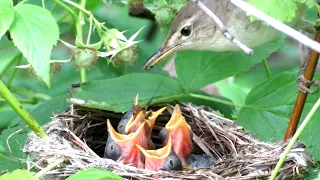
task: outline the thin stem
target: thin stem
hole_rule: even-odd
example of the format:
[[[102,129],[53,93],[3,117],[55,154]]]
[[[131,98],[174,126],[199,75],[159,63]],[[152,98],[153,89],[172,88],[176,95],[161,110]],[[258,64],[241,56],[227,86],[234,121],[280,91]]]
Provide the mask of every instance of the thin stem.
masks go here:
[[[0,93],[2,96],[9,104],[18,114],[26,123],[32,130],[34,133],[41,137],[46,137],[47,135],[45,132],[37,122],[27,111],[13,95],[9,90],[0,79]]]
[[[18,57],[22,55],[23,54],[20,54],[16,55],[10,63],[5,67],[3,71],[0,72],[0,77],[2,77],[2,76],[6,71],[9,67],[13,66],[13,65]]]
[[[301,91],[299,91],[296,100],[290,119],[286,132],[284,139],[286,140],[292,137],[294,134],[296,130],[307,99],[308,93],[305,93]],[[306,61],[307,65],[303,65],[303,67],[302,71],[304,71],[303,77],[307,80],[313,80],[314,75],[316,71],[317,63],[318,65],[319,53],[316,51],[312,50],[309,54],[309,55]],[[320,42],[320,22],[316,22],[315,26],[316,32],[315,37],[315,41]],[[307,88],[310,88],[310,84],[301,82],[298,82],[299,86],[303,85]]]
[[[7,82],[6,86],[10,89],[11,84],[14,77],[17,71],[17,68],[14,68],[13,71],[10,76],[8,81]],[[21,54],[16,57],[17,63],[17,67],[20,63],[22,58],[22,54]]]
[[[269,66],[269,65],[266,59],[262,59],[264,60],[262,61],[264,66],[265,71],[268,79],[271,78],[271,72]]]
[[[77,22],[78,21],[78,17],[76,13],[74,12],[76,11],[74,11],[69,7],[63,3],[59,0],[53,0],[56,4],[60,6],[69,12],[70,12],[71,15],[75,22]]]
[[[86,81],[86,69],[85,68],[81,68],[80,71],[81,79],[81,83],[87,82]]]
[[[12,87],[9,89],[14,93],[29,97],[30,98],[41,99],[46,100],[50,100],[51,98],[51,97],[45,94],[33,92],[34,91],[29,91],[25,89],[21,89]]]
[[[31,104],[35,104],[38,102],[34,99],[16,99],[21,103]],[[0,103],[7,102],[5,99],[1,98],[0,99]]]
[[[56,9],[57,7],[57,3],[55,3],[52,7],[50,11],[52,14]]]
[[[64,162],[65,158],[63,157],[62,157],[58,159],[57,160],[50,164],[45,168],[40,171],[36,174],[34,176],[35,178],[39,178],[43,176],[43,175],[57,166],[63,162]]]
[[[68,2],[67,3],[72,5],[80,10],[85,13],[89,15],[91,14],[91,12],[85,9],[85,6],[86,0],[82,0],[80,5],[76,3],[69,0],[64,0],[64,2]]]
[[[91,36],[92,26],[92,20],[93,22],[92,17],[94,16],[90,15],[89,19],[90,17],[90,20],[89,29],[87,38],[86,45],[89,45]]]
[[[76,23],[76,35],[78,39],[82,44],[83,42],[83,23],[84,19],[83,12],[82,8],[83,9],[85,8],[86,0],[81,0],[81,2],[80,7],[81,5],[81,11],[80,9],[79,12],[79,18],[77,22]],[[86,69],[82,67],[80,70],[81,82],[82,83],[86,82]],[[78,4],[72,2],[71,4],[75,6],[75,4],[78,6],[79,6]]]
[[[44,0],[42,0],[42,8],[46,9],[45,8],[45,4]]]
[[[93,22],[95,23],[95,26],[100,37],[102,37],[101,31],[102,33],[102,28],[106,29],[107,30],[109,29],[103,25],[95,18],[94,17],[90,11],[89,11],[85,9],[81,6],[76,3],[73,2],[69,0],[65,0],[63,1],[72,5],[88,15],[89,16],[91,16],[92,15]]]
[[[313,116],[318,108],[319,108],[320,104],[320,98],[319,98],[313,107],[304,120],[301,124],[300,126],[290,141],[284,152],[282,154],[279,160],[270,177],[269,180],[273,180],[277,177],[276,176],[280,169],[288,154],[294,145],[298,138],[301,134],[306,126]]]
[[[64,15],[60,17],[57,21],[57,23],[59,23],[63,20],[70,15],[70,12],[66,11]]]
[[[223,104],[228,105],[235,107],[242,108],[246,106],[244,105],[240,105],[234,104],[231,102],[227,101],[212,97],[198,94],[189,93],[190,96],[193,97],[199,98],[202,99],[211,101],[216,102]]]

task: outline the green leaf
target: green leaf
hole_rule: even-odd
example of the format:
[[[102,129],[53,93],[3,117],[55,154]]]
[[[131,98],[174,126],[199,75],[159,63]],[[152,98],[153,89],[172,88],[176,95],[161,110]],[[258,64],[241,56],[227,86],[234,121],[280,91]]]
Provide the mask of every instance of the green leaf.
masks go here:
[[[296,2],[305,4],[306,5],[310,8],[314,6],[315,6],[316,3],[315,0],[295,0]]]
[[[66,100],[69,95],[65,94],[39,104],[36,108],[31,111],[31,115],[35,118],[40,125],[42,125],[51,121],[51,117],[56,113],[64,112],[68,108],[68,104]],[[23,148],[27,135],[30,131],[30,128],[26,128],[21,131],[13,136],[9,140],[9,144],[12,151],[10,155],[23,160],[24,153],[20,150]],[[6,129],[1,132],[0,141],[8,152],[7,138],[16,131],[25,127],[26,125],[24,121],[19,117],[12,121],[9,125],[8,129]],[[13,170],[13,164],[11,167],[7,167],[5,163],[4,164],[0,163],[0,171],[6,169]],[[21,167],[21,163],[17,162],[15,168]],[[13,162],[12,161],[7,162]]]
[[[2,148],[0,154],[0,170],[3,171],[11,171],[16,169],[22,167],[21,163],[21,159],[20,159],[17,157],[10,155],[10,153],[5,151],[4,151],[4,147],[0,147]],[[2,152],[3,150],[4,152]]]
[[[81,90],[74,96],[79,99],[85,100],[84,106],[118,112],[123,112],[129,109],[132,105],[135,96],[139,93],[139,103],[143,106],[153,98],[152,103],[161,103],[170,102],[182,96],[183,96],[183,91],[178,82],[172,78],[158,75],[150,74],[131,74],[123,76],[117,78],[102,80],[100,81],[88,82],[81,85]]]
[[[8,125],[11,121],[12,120],[17,116],[16,112],[12,110],[11,106],[10,109],[1,107],[0,110],[0,115],[1,119],[0,124],[0,132],[8,126]]]
[[[59,33],[58,26],[55,20],[49,11],[45,9],[38,6],[26,4],[19,4],[14,7],[15,11],[15,18],[12,24],[9,29],[14,43],[31,65],[34,69],[36,74],[50,87],[50,66],[49,64],[51,51],[53,47],[56,43],[59,37]]]
[[[315,166],[317,167],[310,167],[308,168],[306,173],[304,175],[304,179],[307,180],[320,180],[320,170],[319,166]]]
[[[88,179],[93,180],[120,180],[124,179],[122,177],[115,174],[109,171],[95,168],[91,168],[83,170],[82,170],[75,174],[67,178],[66,180],[86,180]]]
[[[223,79],[227,77],[235,75],[246,71],[255,64],[259,62],[263,59],[268,57],[272,53],[282,47],[284,43],[284,38],[280,38],[260,47],[254,49],[254,53],[251,57],[242,52],[222,52],[222,53],[206,51],[184,51],[178,53],[175,61],[176,69],[179,79],[179,80],[186,90],[187,91],[197,90],[207,85],[212,83]]]
[[[0,60],[0,75],[2,75],[8,68],[12,68],[14,67],[9,67],[10,65],[18,54],[19,54],[19,51],[14,47],[13,43],[9,42],[5,43],[0,43],[1,48],[0,49],[0,55],[1,53]]]
[[[20,179],[27,180],[38,180],[38,178],[34,177],[35,172],[30,172],[26,170],[18,169],[16,170],[11,173],[7,173],[1,176],[0,175],[0,180],[16,180]]]
[[[1,0],[0,3],[0,39],[6,32],[9,28],[14,19],[14,12],[12,0]]]
[[[269,15],[283,22],[290,22],[295,18],[297,10],[303,10],[304,8],[300,5],[297,3],[303,3],[308,6],[311,7],[315,4],[314,0],[269,0],[265,1],[257,0],[249,0],[248,2],[264,12]]]
[[[218,89],[220,94],[225,97],[227,97],[234,103],[240,105],[245,104],[245,99],[250,90],[250,89],[243,86],[234,82],[224,81],[220,81],[216,83],[215,84],[215,85]]]
[[[238,123],[246,129],[250,131],[264,141],[275,140],[282,140],[284,136],[296,99],[298,93],[296,80],[297,76],[296,73],[283,73],[269,79],[253,88],[246,98],[246,107],[242,108],[238,116]],[[300,139],[309,149],[316,159],[320,161],[320,154],[318,153],[320,150],[320,134],[318,133],[320,129],[320,121],[318,121],[320,117],[320,111],[317,111],[314,116],[303,132]],[[301,118],[303,120],[314,104],[319,97],[318,95],[309,95]],[[320,75],[318,75],[314,78],[319,79]]]
[[[87,10],[93,10],[98,7],[99,3],[100,5],[100,0],[89,0],[91,1],[87,1],[85,7]]]

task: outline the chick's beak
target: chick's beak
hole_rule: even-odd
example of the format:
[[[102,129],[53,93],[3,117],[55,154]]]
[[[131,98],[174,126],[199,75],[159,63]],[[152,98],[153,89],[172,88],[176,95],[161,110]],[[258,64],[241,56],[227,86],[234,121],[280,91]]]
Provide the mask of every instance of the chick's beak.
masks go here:
[[[183,124],[177,124],[181,118],[185,118],[182,115],[182,113],[180,109],[179,105],[176,105],[174,108],[174,110],[171,117],[169,121],[166,125],[167,130],[169,128],[174,128],[176,126],[181,125],[185,126],[189,128],[189,130],[191,129],[189,125],[187,123]],[[179,122],[182,123],[184,122]]]
[[[141,110],[138,115],[137,115],[135,119],[131,119],[128,123],[125,129],[126,134],[130,134],[129,135],[136,132],[140,127],[141,126],[143,126],[143,128],[139,134],[139,144],[145,148],[150,149],[154,149],[155,147],[151,139],[151,135],[152,127],[150,121],[145,119],[145,116],[143,112]]]
[[[131,117],[127,124],[125,128],[125,133],[128,134],[133,133],[139,128],[141,124],[145,122],[145,119],[144,113],[141,110],[135,118]],[[149,124],[149,122],[146,122],[147,123]]]
[[[151,125],[151,129],[153,129],[156,119],[166,108],[167,107],[164,107],[160,109],[155,112],[152,112],[150,116],[148,117],[148,121],[149,120]]]
[[[145,169],[149,170],[153,170],[155,171],[160,169],[173,170],[181,170],[182,166],[180,161],[177,155],[174,151],[172,147],[172,141],[171,137],[170,137],[166,146],[160,149],[154,150],[146,150],[142,147],[138,145],[136,145],[143,154],[145,158]]]
[[[164,140],[164,144],[168,142],[169,137],[172,137],[173,145],[173,147],[183,164],[187,163],[186,162],[189,158],[191,154],[192,148],[192,144],[191,129],[189,125],[187,123],[185,119],[182,115],[180,108],[177,104],[174,109],[174,111],[171,118],[164,128],[160,133],[160,137]]]
[[[108,119],[107,126],[108,124],[108,130],[109,138],[106,146],[105,153],[105,157],[112,159],[117,160],[125,164],[129,164],[133,166],[141,168],[144,167],[142,159],[143,159],[140,150],[136,147],[136,143],[137,144],[141,145],[140,142],[141,135],[145,134],[144,131],[145,127],[145,123],[143,122],[138,129],[134,133],[127,135],[117,133],[114,129]]]
[[[164,45],[149,58],[145,63],[143,67],[143,69],[147,71],[151,69],[152,68],[166,57],[170,55],[178,50],[180,46],[179,44],[173,44],[175,45],[168,46]]]
[[[117,127],[118,132],[121,134],[128,134],[125,129],[126,129],[128,122],[132,122],[134,120],[141,110],[141,108],[138,103],[138,96],[137,94],[134,100],[134,103],[131,109],[126,113],[125,114],[119,122],[118,126]]]

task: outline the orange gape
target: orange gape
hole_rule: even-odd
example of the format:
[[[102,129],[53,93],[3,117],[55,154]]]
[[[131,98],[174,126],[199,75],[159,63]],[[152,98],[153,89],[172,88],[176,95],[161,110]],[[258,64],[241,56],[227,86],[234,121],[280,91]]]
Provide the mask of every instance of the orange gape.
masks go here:
[[[138,144],[146,148],[146,147],[145,143],[140,144],[140,137],[144,135],[145,123],[142,123],[135,133],[134,133],[127,135],[120,134],[116,132],[109,121],[108,122],[108,129],[109,137],[111,140],[107,142],[106,150],[105,154],[107,154],[107,157],[112,159],[117,160],[125,164],[128,164],[136,167],[143,168],[144,168],[143,156],[139,149],[135,146]],[[116,150],[120,152],[110,153],[115,149],[116,145],[119,148]],[[119,157],[113,157],[116,155],[113,155],[118,153]],[[114,145],[110,146],[108,143],[114,143]],[[111,148],[108,149],[108,147],[111,147]]]
[[[181,170],[182,166],[180,161],[177,155],[174,151],[172,147],[172,141],[171,137],[170,137],[167,144],[163,148],[155,150],[146,150],[142,147],[138,145],[137,146],[144,155],[145,159],[145,169],[149,170],[153,170],[156,171],[160,169],[173,170]]]
[[[140,168],[144,168],[143,154],[139,150],[136,145],[138,145],[145,149],[156,149],[152,141],[151,136],[152,129],[155,123],[156,118],[165,110],[165,107],[157,111],[152,113],[150,117],[146,119],[144,112],[141,109],[138,103],[138,94],[134,101],[133,107],[125,114],[119,123],[118,128],[119,133],[115,131],[108,120],[108,131],[109,135],[105,150],[105,157],[112,159],[117,160],[125,164],[129,164]]]
[[[182,115],[180,108],[178,105],[176,105],[170,120],[169,121],[166,125],[164,129],[165,129],[165,137],[164,144],[167,144],[167,142],[170,136],[172,137],[173,147],[174,151],[176,152],[180,159],[183,164],[185,164],[189,158],[191,154],[192,148],[192,144],[191,129],[189,125],[187,124],[185,119]]]
[[[140,168],[144,168],[150,170],[157,170],[161,169],[174,170],[178,170],[182,169],[182,161],[184,164],[190,156],[192,148],[190,132],[190,128],[181,113],[179,106],[177,104],[170,120],[165,127],[166,134],[164,140],[164,147],[156,150],[151,138],[151,133],[155,123],[156,119],[166,108],[162,108],[155,112],[152,112],[150,116],[146,118],[138,103],[138,96],[136,96],[133,106],[123,117],[118,124],[118,130],[120,133],[116,132],[108,119],[108,139],[105,150],[105,157],[127,164]]]

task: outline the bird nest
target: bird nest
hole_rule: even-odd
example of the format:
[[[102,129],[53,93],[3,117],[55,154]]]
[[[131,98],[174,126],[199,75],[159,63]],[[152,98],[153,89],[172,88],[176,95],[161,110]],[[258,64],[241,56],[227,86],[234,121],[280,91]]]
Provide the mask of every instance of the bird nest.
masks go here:
[[[107,118],[115,128],[123,114],[71,105],[66,113],[55,115],[52,119],[52,121],[43,127],[49,136],[41,139],[31,132],[29,135],[24,148],[24,152],[28,155],[32,161],[33,167],[37,170],[44,168],[55,162],[62,157],[66,160],[45,174],[44,179],[63,179],[83,169],[90,168],[99,168],[108,170],[128,179],[156,179],[154,178],[171,179],[267,179],[270,175],[286,146],[287,142],[278,143],[272,142],[266,143],[258,140],[245,131],[242,127],[237,125],[234,121],[217,116],[215,112],[209,109],[188,104],[180,105],[184,116],[193,131],[193,154],[206,154],[215,157],[216,161],[209,167],[205,168],[185,168],[181,171],[170,171],[160,170],[156,172],[142,169],[116,162],[110,159],[102,158],[107,138]],[[302,177],[307,168],[307,166],[311,161],[302,144],[296,143],[284,163],[278,174],[277,178],[282,179],[290,179]],[[156,145],[159,140],[157,135],[170,118],[172,111],[172,106],[167,105],[167,110],[162,113],[157,119],[152,135],[152,139]],[[160,107],[151,107],[156,110]],[[157,177],[153,176],[157,173]]]

